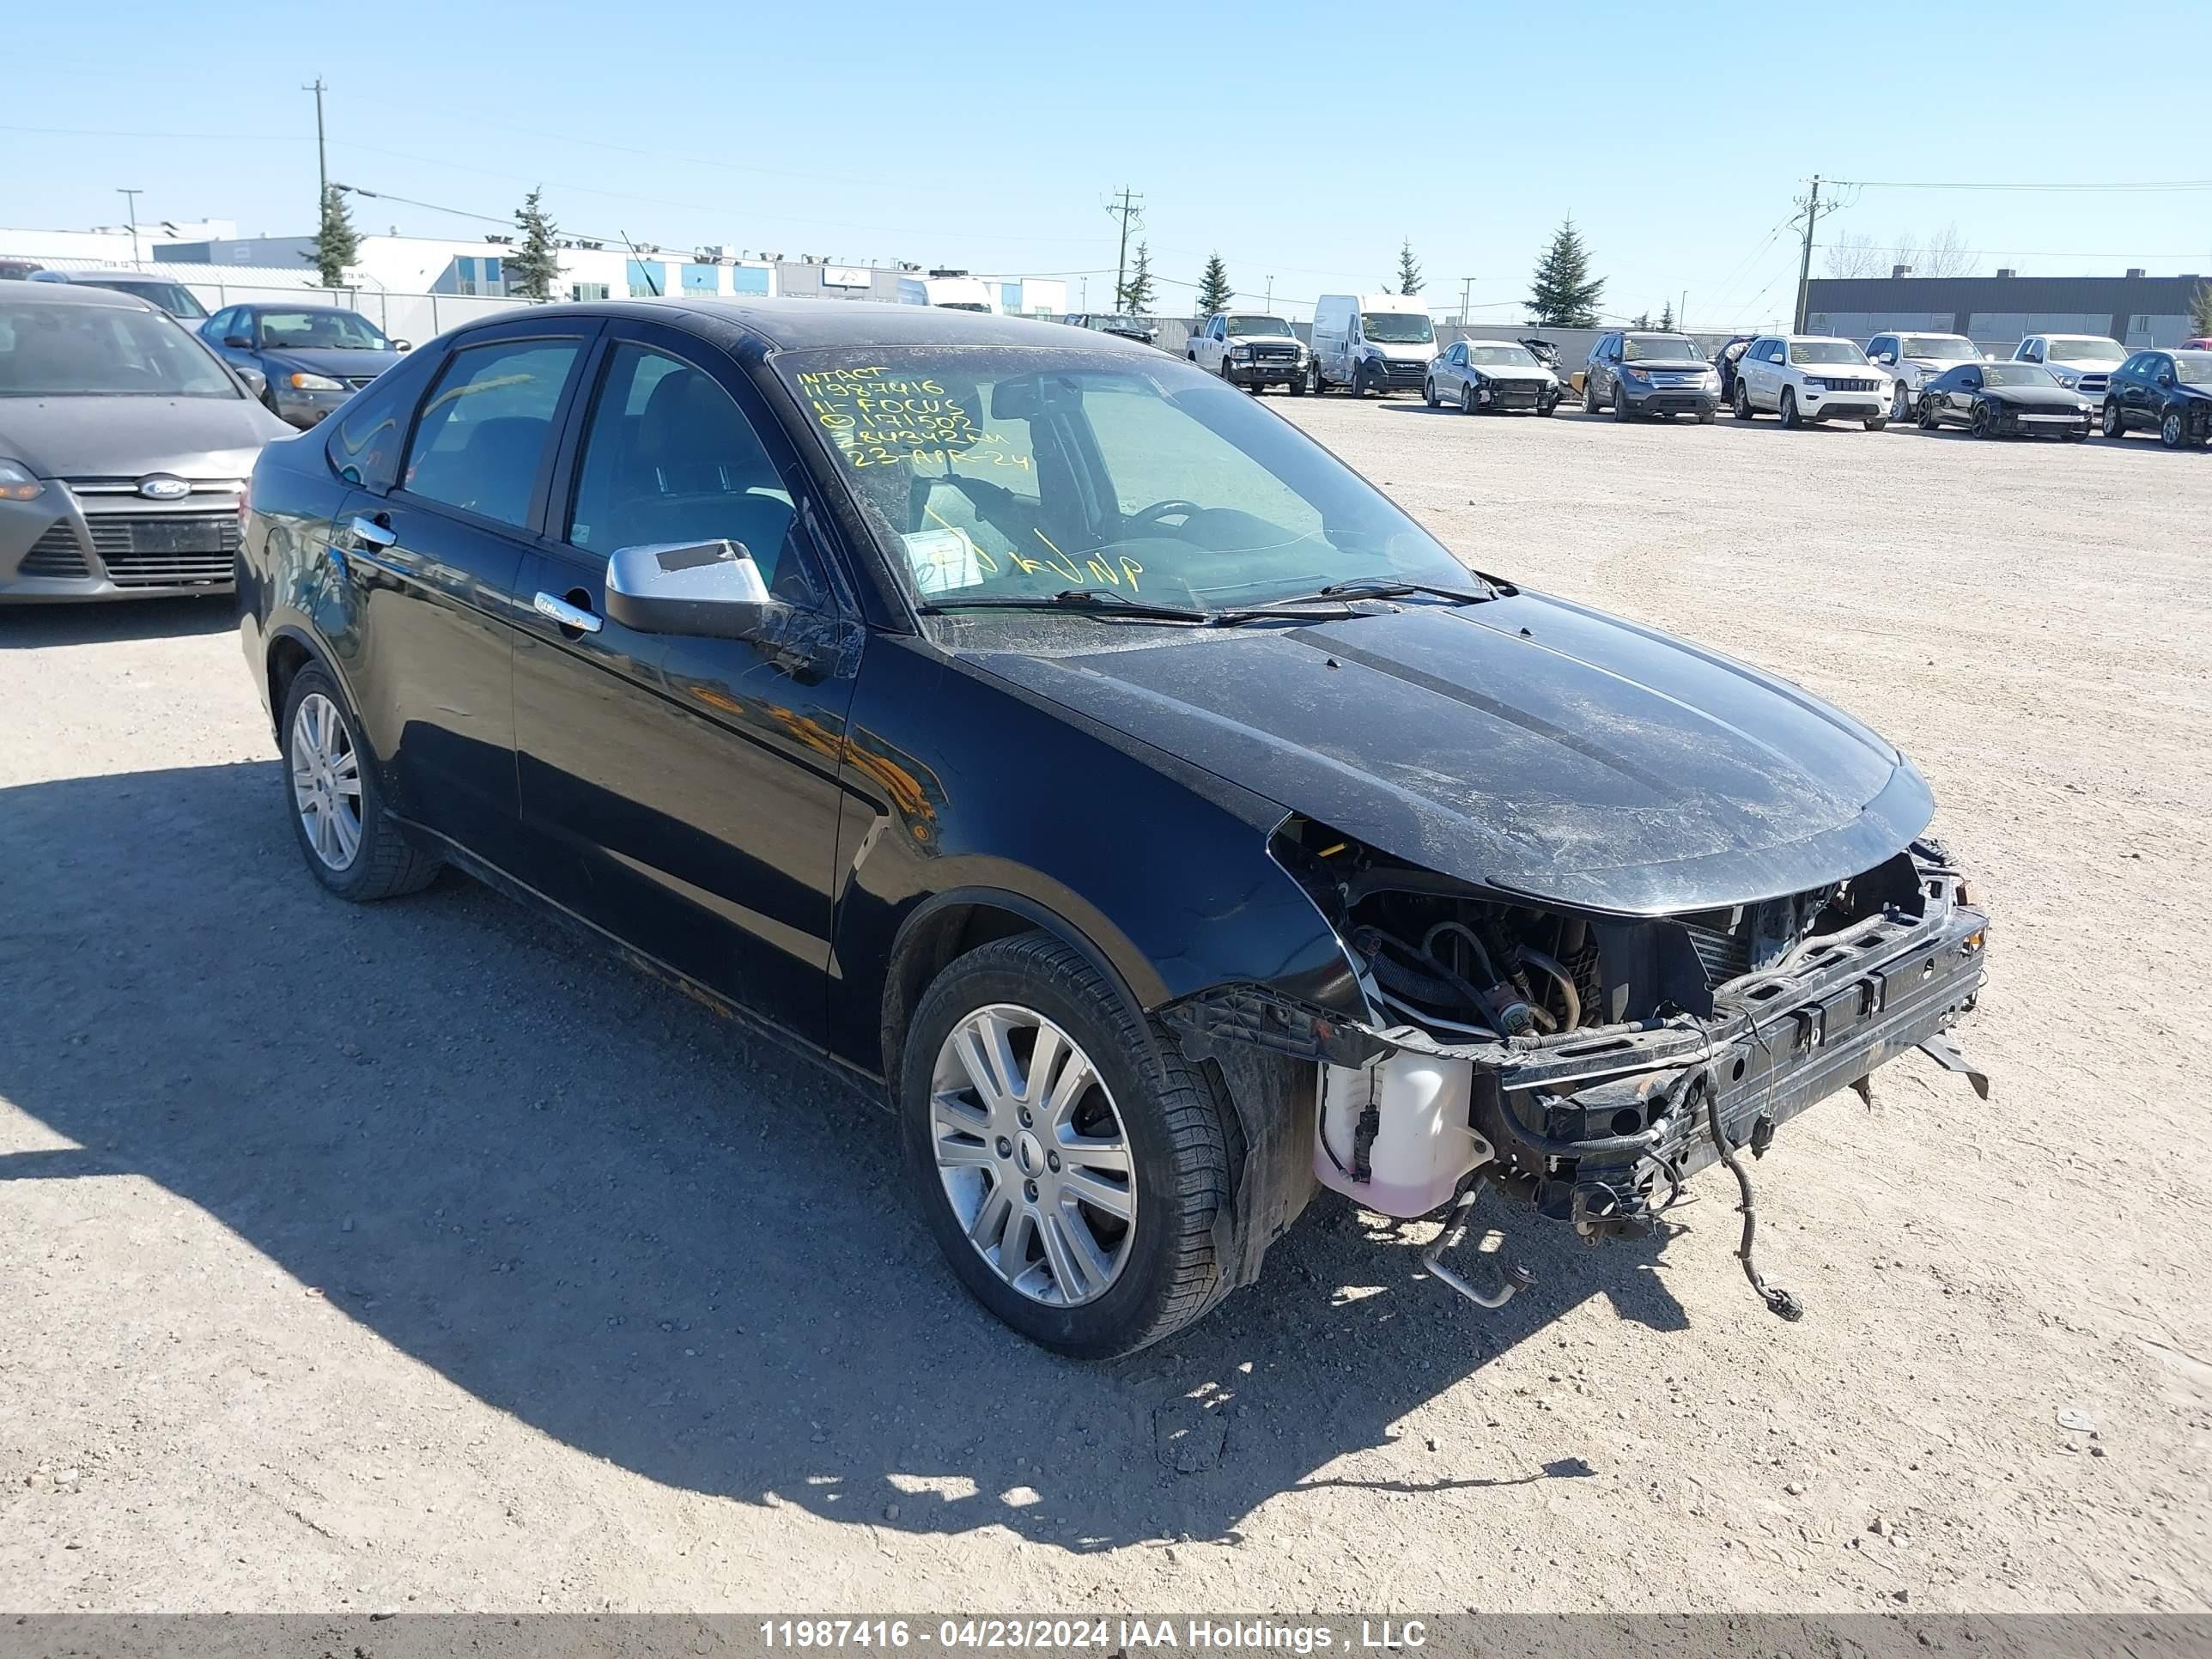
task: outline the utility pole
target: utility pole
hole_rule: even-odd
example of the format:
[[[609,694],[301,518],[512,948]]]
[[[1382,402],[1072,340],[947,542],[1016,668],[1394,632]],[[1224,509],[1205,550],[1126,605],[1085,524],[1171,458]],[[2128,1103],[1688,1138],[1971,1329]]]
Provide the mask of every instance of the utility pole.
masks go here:
[[[118,192],[125,195],[127,220],[130,228],[133,249],[132,262],[134,269],[142,268],[134,199],[139,193],[143,193],[142,190],[118,187]]]
[[[1797,287],[1793,332],[1802,333],[1807,326],[1809,271],[1816,223],[1820,211],[1820,179],[1817,174],[1812,178],[1809,197],[1805,203],[1805,225],[1801,258],[1801,270]]]
[[[1266,297],[1263,309],[1272,313],[1273,308],[1272,297],[1273,276],[1270,275],[1266,277]]]
[[[1459,321],[1462,327],[1468,327],[1470,307],[1469,300],[1472,283],[1475,279],[1473,276],[1462,276],[1462,296]]]
[[[324,108],[324,94],[328,88],[319,75],[315,82],[300,88],[313,94],[316,104],[319,179],[317,223],[319,229],[324,206],[328,196],[328,185]]]
[[[1122,309],[1126,270],[1128,234],[1132,219],[1139,216],[1142,197],[1134,194],[1125,185],[1117,200],[1106,205],[1106,211],[1120,219],[1120,250],[1117,258],[1116,280],[1113,304],[1117,312]]]

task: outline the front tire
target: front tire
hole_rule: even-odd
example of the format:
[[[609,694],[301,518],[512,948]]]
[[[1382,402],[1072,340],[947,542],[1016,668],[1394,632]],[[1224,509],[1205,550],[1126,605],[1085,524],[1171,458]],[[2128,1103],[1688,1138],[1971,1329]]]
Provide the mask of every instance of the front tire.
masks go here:
[[[1308,389],[1308,376],[1294,374],[1285,384],[1285,389],[1288,394],[1293,397],[1304,396]]]
[[[1799,413],[1792,388],[1784,387],[1780,395],[1778,411],[1782,425],[1787,429],[1799,429],[1803,423]]]
[[[1632,412],[1623,388],[1617,385],[1613,391],[1611,408],[1612,418],[1617,422],[1625,423],[1632,420]]]
[[[2103,436],[2112,439],[2124,439],[2127,430],[2124,415],[2117,398],[2107,398],[2101,409],[2100,428]]]
[[[1973,409],[1971,422],[1972,435],[1978,440],[1990,440],[1996,435],[1992,415],[1987,405],[1978,404]]]
[[[983,1306],[1033,1342],[1077,1358],[1110,1358],[1155,1343],[1200,1318],[1224,1291],[1228,1264],[1217,1254],[1231,1200],[1234,1110],[1157,1023],[1135,1008],[1081,953],[1048,933],[1035,933],[990,942],[951,963],[924,994],[909,1029],[900,1068],[899,1105],[911,1171],[931,1229],[955,1274]]]
[[[1439,408],[1439,401],[1432,378],[1424,381],[1424,397],[1426,406],[1432,410]]]
[[[1864,421],[1864,428],[1869,432],[1879,432],[1885,429],[1889,422],[1889,416],[1872,416]]]
[[[376,768],[342,694],[325,668],[313,665],[300,671],[288,688],[282,723],[286,767],[285,786],[293,830],[311,873],[331,892],[350,902],[367,902],[419,890],[435,878],[441,860],[410,845],[394,823],[384,815]]]
[[[1329,389],[1328,384],[1322,374],[1317,362],[1310,365],[1307,375],[1307,391],[1316,396],[1324,395]]]
[[[1894,386],[1892,405],[1889,418],[1901,422],[1910,418],[1911,412],[1911,402],[1905,382],[1900,378]]]
[[[2168,410],[2162,417],[2160,428],[2160,444],[2166,448],[2178,450],[2188,447],[2186,427],[2182,414],[2178,410]]]
[[[1473,387],[1463,384],[1459,402],[1460,411],[1464,415],[1472,416],[1478,412],[1478,406]]]

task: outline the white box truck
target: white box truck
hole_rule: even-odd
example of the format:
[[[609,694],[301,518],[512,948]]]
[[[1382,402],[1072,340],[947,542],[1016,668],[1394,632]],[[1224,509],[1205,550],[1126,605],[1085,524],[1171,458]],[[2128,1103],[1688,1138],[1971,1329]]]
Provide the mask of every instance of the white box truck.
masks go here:
[[[1316,308],[1307,389],[1316,393],[1346,388],[1360,397],[1419,389],[1436,349],[1434,327],[1425,307],[1416,296],[1385,294],[1323,295]]]

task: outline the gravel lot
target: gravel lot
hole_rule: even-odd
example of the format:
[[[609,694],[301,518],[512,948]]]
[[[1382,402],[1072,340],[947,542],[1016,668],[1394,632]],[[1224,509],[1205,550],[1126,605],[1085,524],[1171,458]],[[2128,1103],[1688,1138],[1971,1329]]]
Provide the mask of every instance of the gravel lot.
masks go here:
[[[1809,1306],[1794,1326],[1761,1310],[1733,1261],[1733,1188],[1712,1171],[1664,1244],[1586,1251],[1523,1217],[1510,1247],[1540,1282],[1500,1315],[1477,1316],[1417,1272],[1427,1236],[1318,1201],[1250,1289],[1168,1348],[1093,1369],[1024,1349],[957,1291],[908,1206],[885,1115],[464,879],[370,910],[328,900],[297,866],[271,744],[222,603],[0,616],[0,1607],[14,1609],[1521,1609],[2196,1608],[2212,1599],[2212,1239],[2199,1168],[2208,1030],[2212,611],[2204,592],[2212,457],[2126,444],[1987,446],[1960,437],[1463,416],[1334,398],[1270,401],[1364,469],[1478,565],[1721,646],[1841,702],[1911,751],[1943,802],[1938,829],[1980,872],[1996,916],[1990,992],[1964,1040],[1996,1082],[1990,1106],[1915,1054],[1790,1126],[1759,1170],[1765,1267]]]

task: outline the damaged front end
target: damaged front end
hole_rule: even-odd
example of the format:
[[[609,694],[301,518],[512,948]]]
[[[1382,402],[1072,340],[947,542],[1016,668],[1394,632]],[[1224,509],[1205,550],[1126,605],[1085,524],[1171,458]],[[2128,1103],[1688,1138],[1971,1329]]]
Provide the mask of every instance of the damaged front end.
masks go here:
[[[1275,859],[1304,886],[1342,940],[1371,1018],[1355,1024],[1260,986],[1218,987],[1165,1011],[1190,1047],[1247,1042],[1317,1065],[1310,1102],[1317,1180],[1381,1213],[1412,1218],[1452,1206],[1446,1231],[1425,1259],[1437,1276],[1482,1305],[1498,1306],[1526,1276],[1484,1292],[1442,1265],[1486,1182],[1571,1225],[1588,1243],[1648,1233],[1692,1174],[1717,1161],[1728,1164],[1741,1188],[1743,1268],[1771,1309],[1796,1318],[1796,1298],[1765,1285],[1752,1260],[1752,1194],[1740,1150],[1761,1156],[1783,1122],[1846,1086],[1866,1092],[1875,1068],[1916,1046],[1988,1091],[1947,1032],[1974,1004],[1983,980],[1986,918],[1941,846],[1919,839],[1871,868],[1810,890],[1683,914],[1632,917],[1559,908],[1410,866],[1309,820],[1291,818],[1274,836]]]

